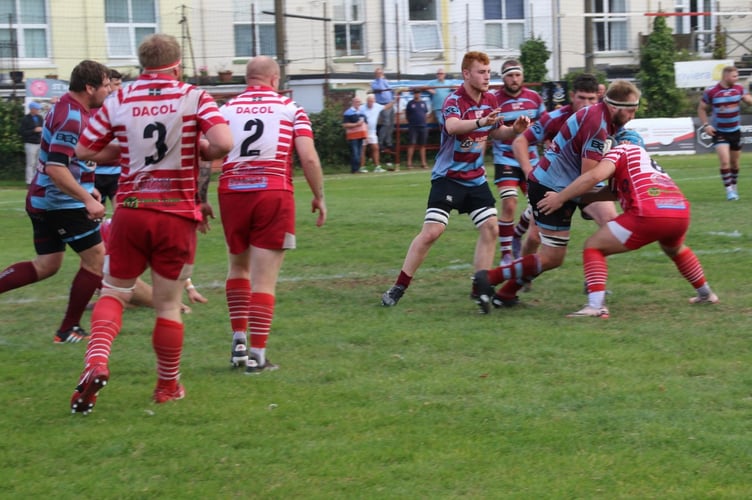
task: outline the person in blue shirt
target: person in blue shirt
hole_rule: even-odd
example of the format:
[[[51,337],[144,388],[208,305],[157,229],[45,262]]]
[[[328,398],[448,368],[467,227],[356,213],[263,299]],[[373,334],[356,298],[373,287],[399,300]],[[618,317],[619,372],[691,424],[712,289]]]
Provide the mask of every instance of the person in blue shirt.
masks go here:
[[[406,104],[405,113],[408,125],[407,169],[412,168],[412,161],[416,145],[418,146],[421,163],[421,168],[427,169],[426,154],[426,145],[428,132],[427,125],[428,106],[422,99],[422,93],[420,89],[413,90],[413,99]]]
[[[443,105],[446,98],[453,92],[453,88],[445,81],[446,75],[444,67],[437,68],[436,79],[429,82],[429,86],[426,90],[431,94],[432,108],[437,124],[442,125],[444,121],[442,111]]]
[[[387,107],[388,104],[394,101],[394,94],[388,80],[384,76],[384,70],[380,67],[374,71],[375,78],[371,83],[371,90],[375,97],[377,103],[385,106],[380,115],[378,131],[379,144],[383,152],[391,152],[393,149],[394,139],[393,141],[395,116],[393,107]]]

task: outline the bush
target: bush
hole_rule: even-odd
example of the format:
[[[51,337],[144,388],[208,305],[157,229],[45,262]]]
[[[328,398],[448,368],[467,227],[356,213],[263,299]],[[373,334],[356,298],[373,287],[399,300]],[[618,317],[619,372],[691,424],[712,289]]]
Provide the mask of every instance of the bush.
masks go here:
[[[25,159],[24,148],[19,132],[20,121],[23,116],[24,110],[21,99],[13,99],[5,101],[0,101],[0,156],[3,160],[0,163],[0,179],[5,180],[24,180]]]
[[[520,47],[520,61],[523,66],[525,75],[525,81],[530,82],[544,82],[546,75],[546,63],[552,53],[547,49],[545,41],[540,38],[532,38],[525,41]]]
[[[310,115],[314,136],[315,144],[322,164],[328,172],[333,167],[337,170],[349,169],[349,151],[342,125],[342,116],[343,110],[341,105],[328,99],[324,108],[321,112]]]

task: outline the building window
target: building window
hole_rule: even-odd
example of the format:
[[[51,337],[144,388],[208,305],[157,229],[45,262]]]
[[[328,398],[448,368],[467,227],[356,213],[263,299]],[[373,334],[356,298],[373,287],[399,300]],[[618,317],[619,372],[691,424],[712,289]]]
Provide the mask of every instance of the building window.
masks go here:
[[[334,35],[335,41],[335,55],[340,57],[343,56],[357,56],[365,54],[364,45],[364,21],[365,17],[363,0],[335,0],[333,4]]]
[[[155,0],[105,0],[105,20],[107,36],[108,56],[112,58],[137,58],[137,47],[145,37],[157,32],[157,26]]]
[[[485,39],[488,49],[518,49],[523,42],[525,25],[524,16],[524,0],[484,0]]]
[[[262,0],[251,3],[235,0],[234,7],[234,47],[235,57],[254,57],[258,55],[264,55],[276,58],[276,39],[275,16],[270,14],[266,14],[262,12],[274,12],[274,0]]]
[[[411,47],[414,52],[439,51],[443,51],[443,45],[438,17],[438,9],[436,4],[437,0],[409,0],[408,28],[411,40]]]
[[[593,17],[593,25],[595,48],[596,52],[625,51],[628,49],[627,42],[627,17],[612,16],[607,17]],[[626,12],[626,0],[591,0],[594,14],[617,14]]]
[[[674,34],[696,35],[693,38],[694,45],[690,49],[700,53],[713,53],[713,42],[715,26],[714,17],[710,15],[703,16],[691,15],[683,15],[674,17]],[[714,8],[711,0],[675,0],[674,11],[676,13],[687,14],[701,12],[712,12]]]
[[[1,60],[20,59],[48,59],[48,35],[49,27],[47,23],[46,4],[45,0],[0,0],[0,56]]]

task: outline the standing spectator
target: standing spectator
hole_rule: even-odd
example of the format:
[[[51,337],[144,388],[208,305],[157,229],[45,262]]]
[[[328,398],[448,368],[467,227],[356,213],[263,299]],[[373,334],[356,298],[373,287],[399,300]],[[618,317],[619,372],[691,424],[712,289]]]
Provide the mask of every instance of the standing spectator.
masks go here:
[[[112,204],[118,187],[118,182],[121,171],[121,167],[118,158],[118,162],[111,165],[104,165],[98,164],[95,171],[95,186],[101,196],[102,203],[106,205],[108,198]],[[114,69],[109,69],[110,87],[110,93],[107,98],[114,98],[122,86],[122,74]]]
[[[544,112],[538,121],[515,139],[512,144],[513,153],[519,164],[525,180],[538,163],[538,155],[531,156],[529,152],[531,147],[541,147],[545,149],[550,143],[569,117],[580,109],[598,102],[597,94],[599,85],[596,78],[590,74],[584,73],[579,75],[573,80],[570,95],[570,103],[550,111]],[[514,236],[512,242],[513,259],[518,259],[524,254],[535,253],[540,242],[536,225],[530,226],[532,215],[532,209],[529,205],[523,212],[514,228]],[[598,206],[598,201],[583,208],[590,211]],[[530,227],[531,230],[523,246],[522,238]]]
[[[372,157],[375,167],[374,172],[378,173],[387,172],[381,167],[380,160],[380,150],[377,132],[378,119],[381,112],[385,107],[393,107],[394,101],[384,106],[375,102],[375,96],[372,94],[368,94],[366,104],[360,106],[360,112],[366,118],[367,130],[366,146]],[[361,167],[363,167],[365,162],[365,156],[361,160]],[[399,171],[399,167],[395,167],[395,171]]]
[[[144,38],[138,49],[138,58],[143,71],[137,80],[106,102],[87,127],[76,147],[77,157],[96,161],[100,151],[117,141],[123,153],[123,165],[107,247],[107,261],[101,295],[92,312],[92,334],[86,350],[84,368],[70,402],[71,411],[87,414],[93,409],[99,390],[107,384],[110,376],[108,365],[113,342],[120,331],[124,307],[131,299],[137,279],[149,266],[153,290],[153,304],[157,316],[151,337],[157,363],[157,382],[152,399],[158,404],[183,398],[186,392],[179,380],[184,331],[181,315],[181,299],[185,281],[192,273],[196,244],[196,230],[206,231],[213,212],[207,200],[211,160],[223,157],[232,148],[232,135],[214,100],[203,90],[181,81],[181,47],[172,35],[154,34]]]
[[[741,141],[741,101],[752,105],[752,97],[742,85],[738,84],[738,70],[733,66],[726,66],[722,71],[721,80],[715,86],[707,88],[703,93],[697,112],[705,133],[711,136],[720,164],[720,176],[726,191],[727,200],[732,201],[738,200],[737,182],[739,173],[742,146]],[[708,120],[708,111],[711,112],[712,119]]]
[[[327,214],[324,196],[323,175],[318,154],[315,148],[310,120],[304,110],[287,97],[278,93],[280,70],[278,63],[268,56],[258,56],[251,59],[246,66],[247,89],[220,108],[229,123],[236,144],[225,159],[219,181],[219,205],[228,252],[229,268],[225,287],[233,338],[231,360],[232,366],[244,366],[248,375],[279,368],[266,357],[266,346],[274,314],[276,284],[286,250],[295,248],[295,203],[293,191],[293,154],[299,158],[304,175],[313,195],[310,211],[319,213],[315,225],[323,226]],[[256,105],[267,111],[255,115],[250,111]],[[246,335],[250,327],[250,353]],[[253,140],[252,149],[247,148],[248,140]]]
[[[684,242],[690,223],[690,204],[673,180],[643,148],[644,142],[639,134],[630,130],[624,129],[614,137],[617,145],[593,168],[581,175],[560,192],[548,191],[538,203],[538,208],[544,215],[554,212],[566,201],[581,196],[587,196],[600,180],[609,179],[611,183],[601,191],[611,199],[619,199],[624,213],[600,228],[586,240],[583,253],[583,263],[588,294],[588,305],[567,317],[594,317],[609,318],[609,311],[604,304],[608,271],[606,256],[636,250],[652,242],[658,242],[663,252],[673,261],[681,275],[695,288],[696,295],[689,300],[690,304],[717,303],[719,299],[707,283],[702,266],[694,253]]]
[[[594,168],[604,155],[609,136],[612,136],[633,118],[639,105],[640,93],[636,86],[629,81],[619,80],[611,84],[602,102],[581,109],[569,118],[528,177],[528,194],[541,241],[541,245],[537,253],[523,257],[489,271],[476,272],[474,279],[477,289],[481,291],[478,303],[483,313],[489,313],[491,303],[496,307],[511,306],[518,302],[517,293],[522,287],[543,272],[560,266],[564,260],[570,236],[571,218],[578,204],[570,200],[554,212],[543,214],[537,208],[537,202],[543,198],[548,191],[561,191],[582,173]],[[614,216],[597,221],[601,227],[617,215],[613,202],[609,202]],[[502,288],[494,293],[492,286],[505,281]]]
[[[517,119],[512,127],[499,124],[501,117],[495,97],[488,89],[491,74],[489,57],[484,52],[471,51],[465,54],[462,61],[463,84],[446,99],[444,107],[444,122],[440,148],[431,175],[431,188],[421,231],[411,242],[400,272],[394,285],[382,295],[382,304],[387,307],[396,306],[433,245],[445,231],[452,210],[468,214],[479,233],[473,260],[475,270],[484,269],[492,263],[497,235],[497,225],[495,200],[488,185],[483,159],[487,138],[509,138],[525,130],[529,121],[524,115]]]
[[[607,88],[605,84],[601,83],[599,83],[597,89],[597,102],[601,102],[603,99],[605,95],[606,91]]]
[[[351,105],[343,114],[343,123],[350,152],[350,157],[351,173],[366,173],[369,171],[363,166],[361,166],[361,160],[363,152],[363,144],[368,134],[365,115],[361,111],[361,99],[356,96],[351,99]]]
[[[431,95],[432,108],[436,121],[439,126],[443,126],[443,117],[442,110],[444,101],[454,90],[445,82],[446,74],[443,67],[439,67],[436,72],[436,79],[429,82],[427,90]]]
[[[386,153],[392,153],[394,145],[393,139],[394,131],[395,116],[393,107],[387,107],[388,104],[393,102],[395,97],[388,80],[384,77],[384,73],[383,69],[379,67],[374,72],[375,78],[371,83],[371,91],[375,94],[376,102],[384,107],[380,115],[378,127],[378,133],[380,148]]]
[[[33,101],[28,104],[29,112],[22,117],[20,125],[20,133],[24,146],[26,162],[25,171],[25,181],[27,186],[31,184],[37,169],[37,165],[39,154],[42,132],[43,118],[40,113],[42,107],[38,102]]]
[[[495,170],[494,183],[498,191],[501,204],[501,211],[498,222],[499,228],[499,241],[502,263],[508,263],[513,260],[512,245],[517,204],[518,189],[527,194],[527,183],[523,171],[512,149],[513,137],[507,140],[493,140],[494,166]],[[502,64],[501,71],[503,87],[496,91],[497,101],[506,124],[511,124],[519,116],[527,116],[531,122],[537,121],[545,110],[545,104],[538,93],[523,86],[524,76],[523,67],[519,61],[510,58]],[[533,145],[528,148],[528,156],[531,161],[537,162],[538,153],[537,146]]]
[[[94,110],[100,106],[109,92],[109,80],[105,65],[85,59],[72,70],[68,91],[45,117],[39,156],[39,168],[29,187],[26,202],[26,210],[31,220],[36,254],[34,260],[15,263],[0,273],[0,293],[43,280],[55,274],[62,266],[66,246],[70,246],[80,257],[80,267],[71,285],[65,317],[54,337],[54,343],[77,343],[89,334],[79,326],[89,300],[100,286],[105,252],[99,229],[105,210],[94,187],[94,167],[76,155],[74,149]]]
[[[413,92],[413,99],[406,104],[405,112],[408,124],[407,168],[411,170],[415,146],[418,145],[421,164],[421,168],[427,169],[426,152],[427,133],[428,134],[426,117],[428,113],[428,107],[421,97],[422,91],[416,88]]]

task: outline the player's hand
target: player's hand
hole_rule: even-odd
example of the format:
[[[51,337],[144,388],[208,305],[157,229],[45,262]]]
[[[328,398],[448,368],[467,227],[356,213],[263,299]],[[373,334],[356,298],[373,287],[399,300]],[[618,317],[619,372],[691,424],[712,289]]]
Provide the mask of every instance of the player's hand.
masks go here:
[[[105,215],[105,208],[103,204],[97,199],[91,196],[85,203],[85,207],[87,211],[87,215],[90,220],[97,222],[101,222]]]
[[[716,129],[710,124],[706,126],[704,130],[705,132],[706,133],[712,137],[714,137],[716,134]]]
[[[489,126],[495,126],[498,122],[503,121],[503,115],[501,115],[501,108],[496,108],[487,115],[482,119],[484,123],[482,124],[484,127]]]
[[[553,191],[547,191],[544,196],[543,199],[539,200],[536,206],[537,210],[542,214],[547,215],[559,209],[563,205],[563,201],[558,193]]]
[[[195,287],[196,286],[192,286],[187,288],[187,295],[190,303],[207,303],[208,299],[203,296]]]
[[[199,209],[203,219],[199,222],[198,229],[202,234],[206,234],[210,229],[210,219],[215,219],[212,206],[207,202],[199,204]]]
[[[519,135],[525,131],[529,126],[531,122],[529,117],[526,115],[520,115],[515,121],[512,125],[514,132]]]
[[[319,212],[316,224],[318,228],[324,225],[327,215],[327,210],[325,202],[323,199],[314,198],[311,203],[311,212],[314,213],[317,211]]]

